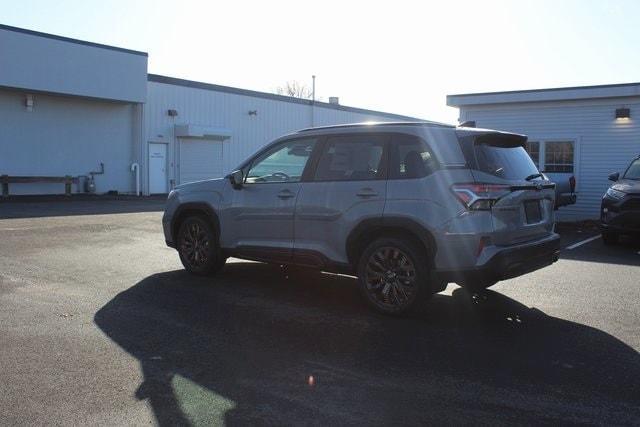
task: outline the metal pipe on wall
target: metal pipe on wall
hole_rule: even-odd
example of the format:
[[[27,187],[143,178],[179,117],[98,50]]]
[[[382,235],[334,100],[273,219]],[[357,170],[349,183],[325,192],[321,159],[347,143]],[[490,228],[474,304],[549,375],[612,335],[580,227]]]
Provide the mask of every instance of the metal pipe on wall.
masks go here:
[[[135,172],[136,178],[135,176],[136,188],[136,196],[140,196],[140,168],[139,164],[134,162],[131,166],[131,171]]]

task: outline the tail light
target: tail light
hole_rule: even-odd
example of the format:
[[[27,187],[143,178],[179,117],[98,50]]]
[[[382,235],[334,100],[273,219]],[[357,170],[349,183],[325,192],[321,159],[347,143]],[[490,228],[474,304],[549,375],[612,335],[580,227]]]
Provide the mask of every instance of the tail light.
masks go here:
[[[470,183],[466,184],[455,184],[450,188],[465,207],[470,210],[490,210],[495,203],[511,191],[510,186],[506,185],[475,183]]]
[[[576,185],[576,180],[575,176],[571,176],[569,179],[570,186],[571,192],[572,193],[576,192],[575,191]]]

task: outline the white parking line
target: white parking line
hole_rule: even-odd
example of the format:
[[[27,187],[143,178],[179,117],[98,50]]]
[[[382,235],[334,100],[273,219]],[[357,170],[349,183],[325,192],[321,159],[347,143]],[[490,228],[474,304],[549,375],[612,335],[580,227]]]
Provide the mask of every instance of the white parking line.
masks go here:
[[[601,237],[600,235],[596,235],[581,241],[573,244],[565,248],[565,249],[570,250],[572,250],[578,247],[588,243],[597,239]]]

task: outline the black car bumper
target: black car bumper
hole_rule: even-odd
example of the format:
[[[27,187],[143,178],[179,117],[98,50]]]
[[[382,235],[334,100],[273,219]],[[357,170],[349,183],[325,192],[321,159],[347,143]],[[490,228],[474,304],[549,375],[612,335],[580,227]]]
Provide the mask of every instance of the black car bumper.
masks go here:
[[[600,225],[602,230],[608,232],[623,233],[640,233],[640,197],[636,196],[628,196],[621,200],[614,200],[607,197],[603,198],[601,209],[601,221]]]
[[[559,256],[560,235],[555,234],[542,240],[504,248],[497,253],[484,265],[470,269],[450,271],[436,271],[437,278],[446,282],[455,282],[462,286],[487,287],[498,281],[517,277],[537,270],[556,262]]]
[[[640,224],[634,221],[618,221],[614,223],[609,223],[601,222],[600,227],[603,232],[607,232],[625,234],[640,234]],[[638,215],[640,216],[640,212]]]

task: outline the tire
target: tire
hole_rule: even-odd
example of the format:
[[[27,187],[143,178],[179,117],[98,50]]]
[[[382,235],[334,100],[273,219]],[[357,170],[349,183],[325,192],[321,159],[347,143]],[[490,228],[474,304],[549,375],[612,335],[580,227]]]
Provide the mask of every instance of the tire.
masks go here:
[[[185,269],[191,273],[198,275],[212,275],[221,270],[226,261],[219,247],[217,235],[210,223],[200,216],[190,216],[183,221],[179,229],[177,243],[178,241],[177,249],[182,263]]]
[[[605,245],[614,245],[618,243],[619,239],[619,237],[618,233],[612,232],[604,232],[604,231],[600,234],[602,234],[602,238]]]
[[[424,301],[430,295],[428,259],[424,250],[415,244],[404,239],[389,237],[376,239],[366,247],[359,259],[357,269],[360,290],[363,296],[370,306],[379,312],[389,315],[397,315],[404,314],[414,309],[420,301]]]

